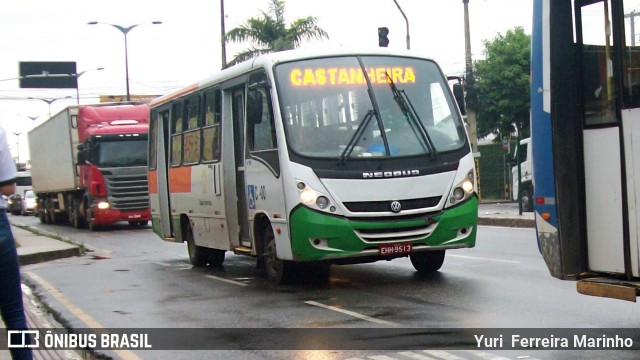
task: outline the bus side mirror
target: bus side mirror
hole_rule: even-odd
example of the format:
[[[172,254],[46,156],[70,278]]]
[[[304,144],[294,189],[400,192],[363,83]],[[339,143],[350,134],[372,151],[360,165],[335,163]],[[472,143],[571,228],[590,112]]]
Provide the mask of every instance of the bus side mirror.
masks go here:
[[[453,90],[453,94],[462,115],[465,115],[466,113],[465,105],[464,100],[464,90],[462,85],[460,84],[455,84],[452,86]]]

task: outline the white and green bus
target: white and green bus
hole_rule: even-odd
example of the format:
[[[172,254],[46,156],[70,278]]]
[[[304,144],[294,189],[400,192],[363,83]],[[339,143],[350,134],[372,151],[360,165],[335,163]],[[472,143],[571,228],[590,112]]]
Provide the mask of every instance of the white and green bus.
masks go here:
[[[221,266],[227,251],[256,257],[258,265],[265,268],[269,279],[279,284],[302,270],[328,276],[329,265],[369,262],[409,256],[417,272],[429,273],[441,269],[447,249],[468,248],[475,246],[478,204],[473,156],[463,120],[442,71],[434,61],[407,52],[395,53],[383,48],[364,52],[314,52],[290,51],[265,55],[224,70],[192,86],[157,99],[151,104],[149,182],[153,229],[163,240],[186,243],[193,266]]]

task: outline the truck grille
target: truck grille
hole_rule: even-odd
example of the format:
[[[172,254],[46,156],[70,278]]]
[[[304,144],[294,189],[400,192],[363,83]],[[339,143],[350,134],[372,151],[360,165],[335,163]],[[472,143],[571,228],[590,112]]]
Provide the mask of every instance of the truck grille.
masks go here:
[[[146,174],[142,175],[104,175],[107,188],[108,199],[112,209],[124,211],[143,210],[149,208],[148,178]]]

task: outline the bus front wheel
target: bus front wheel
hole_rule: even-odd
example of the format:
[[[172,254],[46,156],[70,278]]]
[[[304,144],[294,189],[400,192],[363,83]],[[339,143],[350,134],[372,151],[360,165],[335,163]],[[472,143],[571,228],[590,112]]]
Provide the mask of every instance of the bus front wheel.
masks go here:
[[[439,270],[443,264],[445,256],[445,250],[438,250],[434,251],[418,252],[410,255],[410,260],[415,269],[420,273],[426,274],[435,272]]]
[[[264,264],[268,279],[272,282],[276,284],[286,283],[291,281],[293,276],[293,263],[289,261],[279,259],[277,256],[275,237],[271,225],[267,225],[264,230],[263,236],[263,240],[265,244],[264,259]]]

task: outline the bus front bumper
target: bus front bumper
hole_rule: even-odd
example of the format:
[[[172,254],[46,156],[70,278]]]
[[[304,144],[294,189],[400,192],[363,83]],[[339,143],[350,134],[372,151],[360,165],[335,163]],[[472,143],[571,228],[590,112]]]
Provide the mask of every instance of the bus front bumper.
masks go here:
[[[362,218],[355,220],[326,214],[301,206],[293,210],[290,217],[290,230],[293,259],[297,261],[322,261],[326,260],[336,263],[354,263],[408,256],[411,252],[474,247],[476,238],[478,202],[477,197],[473,197],[463,203],[443,211],[409,219],[394,219],[391,215],[388,219],[363,220]],[[383,254],[391,245],[399,245],[402,251]]]

